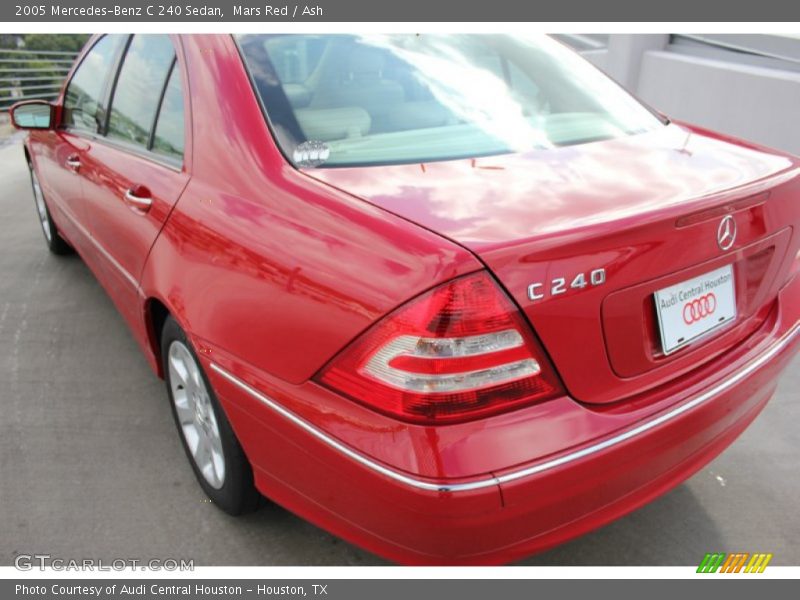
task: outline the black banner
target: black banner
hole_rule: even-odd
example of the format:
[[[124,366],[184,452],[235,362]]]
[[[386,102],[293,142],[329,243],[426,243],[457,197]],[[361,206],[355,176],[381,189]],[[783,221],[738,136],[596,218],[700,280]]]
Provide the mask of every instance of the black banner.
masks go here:
[[[615,597],[661,600],[698,597],[698,580],[523,580],[519,579],[491,580],[378,580],[333,579],[329,580],[227,580],[221,579],[199,580],[89,580],[67,579],[57,580],[39,579],[22,581],[8,580],[0,581],[0,597],[20,599],[82,600],[91,598],[106,600],[165,600],[198,599],[252,600],[280,598],[284,600],[316,599],[321,600],[399,600],[437,598],[457,598],[461,600],[483,600],[491,598],[604,598]],[[797,582],[792,580],[727,578],[709,575],[702,577],[708,582],[700,585],[704,593],[732,600],[770,594],[774,597],[795,597]]]
[[[800,20],[800,3],[783,0],[761,0],[757,2],[745,2],[741,0],[672,0],[668,2],[644,2],[640,0],[562,0],[558,2],[544,1],[494,0],[482,2],[411,0],[400,2],[377,2],[373,0],[318,0],[310,2],[297,2],[253,0],[217,0],[181,1],[131,0],[13,0],[0,4],[0,19],[11,22],[85,22],[89,21],[148,22],[406,22],[418,21],[439,22],[640,22],[644,21],[687,22],[783,22]]]

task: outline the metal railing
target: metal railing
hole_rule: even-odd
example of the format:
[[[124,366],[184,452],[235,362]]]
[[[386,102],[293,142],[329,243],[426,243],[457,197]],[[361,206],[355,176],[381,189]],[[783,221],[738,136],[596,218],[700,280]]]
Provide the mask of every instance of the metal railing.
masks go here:
[[[673,46],[677,44],[693,44],[700,47],[714,48],[765,59],[772,59],[794,65],[800,65],[800,36],[786,36],[763,34],[719,35],[672,34],[670,42]]]
[[[64,79],[78,53],[72,52],[27,50],[19,48],[15,49],[0,49],[0,112],[5,111],[12,105],[20,100],[37,99],[51,100],[57,97]]]

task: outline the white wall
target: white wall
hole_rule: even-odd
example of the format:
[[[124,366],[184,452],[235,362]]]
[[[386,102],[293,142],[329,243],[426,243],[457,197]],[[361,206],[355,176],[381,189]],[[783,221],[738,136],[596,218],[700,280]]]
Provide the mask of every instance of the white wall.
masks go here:
[[[646,102],[672,117],[692,122],[800,155],[800,73],[744,65],[661,52],[646,52],[643,58],[637,93]]]
[[[689,55],[670,51],[665,35],[621,35],[611,35],[607,50],[593,50],[583,53],[586,57],[650,105],[673,118],[696,124],[800,155],[800,72],[736,63],[736,53],[731,53],[731,60],[720,60]]]

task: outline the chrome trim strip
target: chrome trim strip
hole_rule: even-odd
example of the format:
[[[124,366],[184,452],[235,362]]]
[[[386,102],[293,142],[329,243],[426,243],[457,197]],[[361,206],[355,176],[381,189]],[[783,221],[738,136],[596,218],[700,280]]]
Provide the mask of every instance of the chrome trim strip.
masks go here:
[[[128,144],[109,139],[108,137],[98,134],[67,127],[62,127],[57,130],[92,142],[96,142],[107,147],[123,152],[123,153],[141,158],[159,166],[169,169],[174,172],[179,173],[183,172],[184,160],[173,160],[166,156],[138,147],[133,144]]]
[[[211,369],[279,414],[310,434],[353,460],[374,471],[415,488],[441,492],[462,491],[496,485],[495,479],[457,484],[438,484],[416,479],[386,467],[372,460],[353,450],[332,437],[326,434],[244,382],[212,362]]]
[[[558,458],[524,469],[503,475],[497,478],[501,483],[505,483],[529,476],[593,454],[634,437],[658,426],[690,410],[726,391],[751,374],[783,350],[800,332],[800,321],[781,338],[762,354],[748,364],[740,371],[689,401],[649,421],[615,436],[593,445]]]
[[[77,219],[66,210],[61,209],[61,213],[65,215],[76,228],[80,230],[85,239],[92,243],[95,247],[120,273],[134,288],[138,292],[140,289],[138,280],[131,275],[89,232]]]
[[[502,475],[488,477],[474,481],[461,483],[434,483],[409,476],[380,464],[343,444],[296,415],[235,376],[212,362],[211,369],[224,378],[319,440],[367,468],[414,488],[430,491],[451,493],[481,489],[518,480],[589,456],[637,436],[666,422],[702,404],[727,390],[746,378],[787,347],[800,333],[800,320],[785,334],[764,352],[735,374],[687,402],[651,420],[603,441],[539,464]]]

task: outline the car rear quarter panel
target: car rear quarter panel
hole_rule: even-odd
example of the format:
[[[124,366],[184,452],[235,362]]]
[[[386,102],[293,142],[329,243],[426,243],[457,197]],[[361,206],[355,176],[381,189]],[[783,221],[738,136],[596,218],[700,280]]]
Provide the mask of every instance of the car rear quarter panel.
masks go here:
[[[384,314],[411,297],[440,282],[480,268],[480,263],[466,250],[400,218],[339,192],[294,170],[276,149],[233,40],[228,36],[188,36],[183,39],[194,118],[192,127],[194,149],[191,181],[152,250],[142,278],[143,295],[161,300],[195,340],[209,340],[242,362],[293,384],[304,382],[347,343]]]
[[[642,405],[634,399],[619,414],[582,407],[567,397],[488,419],[436,429],[403,424],[380,415],[306,381],[332,356],[380,317],[418,293],[450,278],[482,267],[465,249],[399,217],[315,180],[288,165],[275,146],[232,40],[226,36],[194,36],[183,39],[193,106],[194,159],[192,179],[152,251],[141,286],[146,295],[163,301],[191,336],[207,365],[213,361],[293,412],[361,452],[399,470],[433,478],[466,478],[523,464],[617,430],[661,411],[710,376],[707,370],[672,383]],[[237,394],[221,394],[237,410],[259,418],[266,410],[256,400]],[[729,364],[770,336],[769,322],[760,334],[752,337],[724,362]]]

